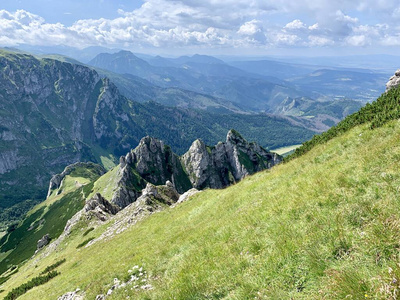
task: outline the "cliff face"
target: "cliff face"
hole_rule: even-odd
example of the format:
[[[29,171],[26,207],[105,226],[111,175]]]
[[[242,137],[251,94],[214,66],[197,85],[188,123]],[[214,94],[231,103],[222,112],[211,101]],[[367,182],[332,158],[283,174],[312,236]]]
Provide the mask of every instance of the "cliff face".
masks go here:
[[[122,146],[118,139],[122,137],[122,126],[117,125],[126,122],[132,122],[121,106],[126,104],[116,90],[115,86],[106,79],[102,79],[95,71],[83,66],[71,64],[49,59],[37,59],[33,56],[13,53],[2,54],[0,58],[0,108],[1,114],[0,136],[0,182],[5,183],[0,186],[0,206],[6,207],[9,202],[19,201],[29,197],[35,198],[43,197],[45,183],[53,172],[59,172],[67,165],[79,161],[99,161],[99,155],[93,149],[92,145],[100,145],[106,152],[111,144],[115,147],[127,150],[135,145],[136,139],[126,140]],[[24,184],[24,189],[17,188]]]

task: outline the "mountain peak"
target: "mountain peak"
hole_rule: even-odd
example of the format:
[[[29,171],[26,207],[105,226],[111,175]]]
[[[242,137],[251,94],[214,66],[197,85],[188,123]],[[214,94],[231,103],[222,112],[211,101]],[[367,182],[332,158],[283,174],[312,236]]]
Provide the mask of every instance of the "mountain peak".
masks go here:
[[[245,140],[240,134],[240,133],[233,129],[232,129],[227,133],[226,142],[228,143],[237,144],[241,144],[245,142]]]

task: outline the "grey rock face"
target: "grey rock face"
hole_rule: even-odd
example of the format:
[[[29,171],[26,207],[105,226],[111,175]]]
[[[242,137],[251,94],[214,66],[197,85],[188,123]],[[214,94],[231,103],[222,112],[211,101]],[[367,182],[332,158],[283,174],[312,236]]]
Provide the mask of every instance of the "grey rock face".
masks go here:
[[[17,168],[18,166],[18,155],[17,150],[13,151],[6,151],[2,153],[0,153],[0,174],[3,174],[11,170],[13,170]]]
[[[236,131],[232,130],[227,133],[226,141],[213,147],[208,146],[201,140],[194,141],[189,150],[181,157],[173,153],[170,148],[157,138],[146,137],[141,140],[137,148],[129,152],[126,156],[121,156],[119,165],[117,189],[114,193],[111,202],[121,209],[136,201],[140,196],[149,195],[156,196],[156,189],[147,183],[161,185],[166,182],[166,186],[173,189],[182,194],[192,188],[200,189],[209,188],[223,188],[240,180],[247,175],[269,168],[281,161],[281,156],[267,151],[255,143],[249,143]]]
[[[127,151],[138,144],[138,137],[130,135],[124,138],[123,133],[131,130],[140,137],[144,135],[143,131],[130,117],[127,108],[129,100],[121,96],[116,88],[108,79],[104,79],[95,71],[87,67],[50,59],[39,59],[29,55],[5,52],[0,58],[0,84],[2,92],[0,96],[0,110],[6,112],[0,118],[0,182],[0,201],[11,198],[9,205],[25,199],[42,199],[45,195],[48,179],[56,173],[61,172],[65,166],[80,161],[97,161],[97,149],[110,153],[112,149],[117,149],[118,153]],[[55,177],[49,190],[59,186],[63,179]],[[14,193],[15,187],[23,185],[27,188],[18,193]]]
[[[198,189],[211,188],[222,188],[240,180],[247,175],[269,168],[277,164],[282,160],[279,155],[267,151],[255,143],[248,143],[240,134],[233,130],[230,130],[227,135],[226,142],[222,143],[218,143],[215,147],[206,146],[203,141],[197,140],[193,143],[188,152],[182,156],[182,162],[186,169],[193,187]]]
[[[69,292],[59,297],[58,296],[58,300],[83,300],[84,298],[84,297],[79,288],[72,292]]]
[[[395,73],[389,80],[386,84],[386,92],[393,88],[398,87],[400,84],[400,69],[398,69]]]
[[[124,158],[123,155],[120,159],[120,163],[119,167],[118,174],[117,190],[115,191],[111,200],[111,203],[120,207],[120,209],[124,208],[135,201],[141,194],[140,190],[144,188],[146,184],[145,180],[139,176],[137,174],[132,168],[133,153],[129,152]]]
[[[174,187],[166,185],[156,186],[152,184],[148,183],[145,188],[141,192],[141,196],[137,198],[135,202],[129,205],[120,211],[115,216],[111,216],[112,218],[110,224],[111,224],[101,236],[89,242],[86,247],[88,247],[100,240],[104,240],[116,235],[124,231],[128,228],[152,213],[165,209],[165,207],[175,205],[180,196]]]
[[[161,185],[167,182],[167,185],[175,189],[179,192],[183,192],[191,188],[191,184],[182,166],[179,156],[173,153],[170,148],[161,141],[151,137],[146,137],[142,139],[137,147],[126,155],[121,157],[119,167],[117,189],[114,193],[111,202],[121,208],[121,209],[136,201],[136,199],[142,195],[141,190],[146,187],[147,182],[157,185]]]
[[[118,206],[114,205],[102,197],[100,193],[96,193],[92,198],[86,201],[84,209],[85,213],[90,213],[96,216],[99,220],[103,221],[107,220],[109,215],[115,215],[120,209]]]
[[[172,150],[160,140],[147,136],[141,140],[138,146],[131,152],[131,156],[126,159],[130,164],[138,173],[142,177],[147,181],[157,185],[161,185],[168,181],[170,181],[176,188],[178,192],[183,192],[191,187],[191,185],[182,167],[179,156],[172,152]]]
[[[39,241],[38,239],[37,246],[37,250],[39,250],[43,248],[44,247],[49,244],[50,240],[50,238],[49,234],[44,235]]]
[[[194,188],[193,188],[189,190],[180,196],[176,204],[180,204],[180,203],[188,201],[190,198],[191,197],[196,194],[200,192],[200,191]]]

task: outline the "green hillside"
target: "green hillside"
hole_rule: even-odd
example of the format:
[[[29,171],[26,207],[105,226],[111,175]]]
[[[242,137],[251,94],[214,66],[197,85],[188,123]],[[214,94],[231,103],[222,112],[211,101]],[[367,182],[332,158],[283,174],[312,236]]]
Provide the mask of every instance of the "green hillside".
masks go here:
[[[400,226],[399,194],[400,180],[400,123],[395,116],[387,109],[374,112],[381,122],[367,121],[354,124],[308,149],[300,156],[287,163],[249,177],[229,188],[222,190],[208,190],[198,194],[188,201],[148,217],[121,233],[87,247],[76,247],[90,239],[99,236],[113,220],[90,231],[83,225],[71,233],[58,250],[49,256],[27,261],[13,276],[0,287],[3,291],[0,296],[5,297],[9,291],[38,276],[43,270],[57,262],[66,259],[57,269],[60,274],[43,285],[30,290],[18,299],[55,299],[65,293],[80,288],[86,299],[93,299],[99,294],[106,294],[116,278],[124,282],[130,277],[128,271],[135,266],[142,267],[142,278],[147,279],[137,287],[133,284],[117,290],[107,299],[166,299],[395,299],[400,291],[400,260],[399,256]],[[390,107],[390,97],[384,95],[379,105],[373,103],[364,113],[375,107]],[[149,284],[151,289],[140,289],[143,284]],[[398,102],[398,93],[392,97]]]
[[[3,236],[0,240],[0,273],[4,272],[9,268],[18,264],[31,257],[37,248],[37,241],[47,234],[53,239],[57,237],[63,232],[65,224],[76,213],[83,208],[86,198],[93,187],[94,182],[104,173],[104,169],[98,165],[90,163],[82,163],[76,167],[73,167],[71,173],[64,177],[61,187],[54,190],[48,198],[43,202],[34,207],[18,225],[14,227],[9,227],[8,234]]]

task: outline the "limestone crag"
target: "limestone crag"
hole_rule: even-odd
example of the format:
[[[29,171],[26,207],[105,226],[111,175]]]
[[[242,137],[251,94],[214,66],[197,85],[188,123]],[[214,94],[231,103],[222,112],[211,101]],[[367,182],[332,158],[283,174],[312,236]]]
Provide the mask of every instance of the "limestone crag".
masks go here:
[[[51,240],[49,234],[44,235],[39,241],[38,239],[37,246],[37,250],[39,250],[43,248],[44,247],[49,244],[50,240]]]
[[[240,180],[247,175],[269,168],[278,163],[282,160],[279,155],[267,151],[255,143],[248,143],[240,134],[233,130],[230,130],[227,135],[226,142],[222,143],[218,143],[215,147],[206,146],[204,142],[200,140],[196,140],[189,149],[182,157],[182,162],[188,174],[193,187],[198,189],[211,188],[222,188]]]
[[[178,192],[182,193],[191,188],[191,184],[182,166],[179,156],[173,153],[170,148],[161,141],[157,139],[148,136],[141,139],[139,145],[125,156],[121,156],[119,166],[117,188],[110,202],[122,208],[123,208],[134,202],[137,198],[141,196],[141,190],[146,187],[147,182],[157,185],[161,185],[168,181],[176,188]]]
[[[386,92],[393,88],[400,86],[400,69],[398,69],[395,73],[389,80],[386,84]]]
[[[114,191],[111,198],[107,198],[98,192],[86,200],[85,207],[71,218],[67,223],[61,236],[42,251],[42,256],[46,256],[57,248],[60,243],[68,236],[75,226],[82,218],[89,220],[93,227],[96,222],[110,222],[108,227],[100,237],[89,242],[86,247],[90,246],[100,240],[109,238],[124,231],[148,215],[186,201],[201,189],[208,188],[223,188],[240,180],[247,175],[269,168],[280,162],[282,158],[278,155],[267,151],[255,143],[249,143],[236,131],[232,130],[227,133],[226,142],[221,142],[212,147],[208,146],[201,140],[196,140],[185,154],[181,157],[172,152],[170,148],[161,141],[150,137],[143,138],[135,149],[120,158],[120,163],[113,178],[104,190],[105,196],[110,188]],[[49,189],[60,188],[59,177],[55,177]],[[66,177],[66,171],[60,178]]]
[[[97,218],[102,221],[106,221],[109,217],[109,215],[115,215],[120,209],[118,206],[114,205],[108,201],[103,197],[102,197],[100,193],[96,193],[93,197],[86,201],[84,209],[86,214],[90,214],[95,216]]]
[[[249,143],[237,132],[232,130],[227,133],[226,142],[221,142],[213,147],[208,146],[200,139],[194,141],[189,150],[181,157],[172,152],[171,148],[159,140],[148,136],[142,139],[137,147],[126,155],[121,157],[118,172],[117,187],[110,202],[120,207],[121,209],[136,201],[141,195],[141,190],[149,183],[160,185],[167,182],[176,189],[178,193],[182,194],[192,188],[200,189],[209,188],[223,188],[241,180],[245,176],[271,167],[281,161],[281,156],[267,151],[255,143]]]
[[[147,181],[157,185],[163,184],[167,181],[172,182],[178,192],[182,193],[191,187],[186,175],[182,167],[179,156],[172,152],[171,148],[163,143],[163,141],[147,136],[141,140],[139,144],[131,153],[133,159],[127,159],[128,163],[136,170],[139,175]]]
[[[122,209],[135,201],[141,194],[141,189],[145,187],[146,183],[140,176],[138,176],[134,169],[133,170],[130,163],[132,160],[132,155],[130,151],[125,157],[121,157],[117,176],[118,178],[117,184],[117,188],[114,193],[110,202],[118,206]]]

